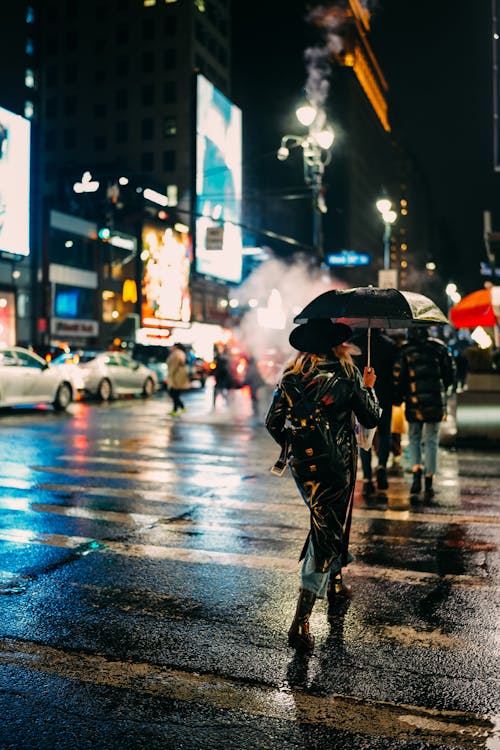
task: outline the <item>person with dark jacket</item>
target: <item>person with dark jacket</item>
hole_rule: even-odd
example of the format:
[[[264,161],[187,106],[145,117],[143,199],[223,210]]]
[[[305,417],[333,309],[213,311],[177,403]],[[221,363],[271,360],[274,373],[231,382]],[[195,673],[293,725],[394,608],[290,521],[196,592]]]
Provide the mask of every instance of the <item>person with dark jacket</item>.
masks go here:
[[[429,500],[434,496],[433,479],[437,466],[440,424],[446,418],[447,396],[449,390],[455,383],[455,367],[453,359],[446,345],[441,340],[430,337],[426,328],[409,328],[408,341],[400,348],[400,355],[394,369],[394,404],[400,404],[404,401],[407,421],[409,425],[409,445],[413,479],[410,491],[411,496],[418,496],[422,489],[422,477],[424,473],[424,499]],[[425,461],[422,460],[424,446]]]
[[[370,361],[377,375],[375,390],[382,412],[378,425],[375,442],[378,464],[376,474],[377,490],[383,491],[388,489],[387,464],[391,448],[391,425],[393,398],[393,371],[398,352],[395,342],[380,329],[372,328],[370,336]],[[372,449],[368,450],[360,449],[360,456],[363,475],[363,496],[369,498],[375,494],[372,472]],[[354,361],[362,372],[367,363],[368,345],[368,334],[366,330],[352,337],[351,343],[361,349],[361,354],[354,357]]]
[[[299,650],[312,651],[315,641],[309,630],[309,618],[316,598],[328,597],[330,614],[340,597],[348,595],[351,589],[343,584],[342,569],[353,559],[348,549],[357,461],[357,448],[353,415],[367,428],[375,427],[379,417],[379,407],[373,388],[376,378],[373,369],[365,368],[363,376],[354,365],[345,342],[352,336],[350,326],[325,320],[316,320],[299,326],[291,331],[289,342],[300,353],[286,366],[276,390],[265,421],[266,428],[283,449],[289,439],[288,415],[291,404],[307,399],[309,403],[316,404],[328,419],[326,424],[308,427],[313,442],[319,427],[327,430],[330,436],[327,466],[334,467],[327,478],[304,479],[299,476],[292,440],[292,456],[289,465],[301,495],[310,512],[310,530],[300,557],[303,561],[299,596],[295,616],[288,633],[289,644]]]

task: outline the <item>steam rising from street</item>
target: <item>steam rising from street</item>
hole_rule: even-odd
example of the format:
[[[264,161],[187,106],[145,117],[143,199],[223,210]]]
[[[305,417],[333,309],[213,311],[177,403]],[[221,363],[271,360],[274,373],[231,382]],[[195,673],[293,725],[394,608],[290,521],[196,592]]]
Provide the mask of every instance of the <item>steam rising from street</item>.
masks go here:
[[[258,306],[248,311],[242,318],[238,332],[238,339],[244,342],[251,354],[260,359],[272,350],[285,360],[289,359],[293,352],[288,342],[289,334],[294,325],[293,318],[310,300],[329,289],[344,288],[345,284],[332,277],[329,271],[311,267],[310,261],[303,257],[296,258],[292,264],[273,258],[265,262],[252,273],[241,287],[240,294],[242,300],[258,299]]]

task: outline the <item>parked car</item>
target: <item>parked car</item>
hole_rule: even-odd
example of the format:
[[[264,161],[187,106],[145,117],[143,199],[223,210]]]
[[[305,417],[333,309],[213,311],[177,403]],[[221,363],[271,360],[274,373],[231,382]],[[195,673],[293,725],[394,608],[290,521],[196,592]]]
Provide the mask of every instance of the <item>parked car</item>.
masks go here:
[[[139,394],[145,397],[150,397],[158,387],[158,380],[155,372],[138,361],[123,353],[112,351],[80,351],[63,354],[54,360],[54,365],[70,362],[77,364],[83,380],[82,389],[85,394],[103,401],[107,401],[118,396]]]
[[[141,362],[156,372],[160,387],[166,387],[166,382],[168,371],[166,361],[171,351],[171,347],[161,345],[135,344],[132,353],[133,358]],[[196,385],[203,388],[210,373],[210,369],[209,364],[199,357],[198,357],[190,346],[186,346],[186,363],[191,384]]]
[[[58,367],[54,366],[35,353],[23,347],[8,347],[0,349],[0,407],[27,404],[38,404],[45,403],[52,404],[56,410],[65,410],[72,401],[83,382],[78,369],[70,364]]]

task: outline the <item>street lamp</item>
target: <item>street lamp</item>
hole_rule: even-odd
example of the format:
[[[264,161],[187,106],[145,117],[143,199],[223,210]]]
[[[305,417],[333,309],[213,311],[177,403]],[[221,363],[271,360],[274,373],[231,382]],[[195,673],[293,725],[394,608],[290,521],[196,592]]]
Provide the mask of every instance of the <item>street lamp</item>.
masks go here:
[[[308,129],[307,135],[301,136],[288,134],[283,136],[276,156],[280,161],[284,161],[289,157],[291,148],[301,147],[303,156],[304,179],[307,185],[311,185],[312,197],[313,221],[313,246],[320,264],[324,259],[322,215],[328,212],[323,193],[323,181],[324,169],[331,159],[331,154],[330,150],[334,140],[334,131],[326,122],[324,110],[319,110],[310,104],[300,105],[296,111],[297,120]]]
[[[387,198],[382,198],[376,201],[376,205],[377,209],[380,213],[384,222],[384,270],[390,269],[390,245],[391,227],[397,218],[397,213],[393,210],[391,201]]]

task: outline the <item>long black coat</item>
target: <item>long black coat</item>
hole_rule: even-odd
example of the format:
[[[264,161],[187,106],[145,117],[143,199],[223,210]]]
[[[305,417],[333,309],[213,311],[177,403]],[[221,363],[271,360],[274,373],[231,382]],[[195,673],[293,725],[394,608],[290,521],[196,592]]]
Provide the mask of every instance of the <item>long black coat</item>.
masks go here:
[[[276,390],[266,418],[266,427],[276,442],[283,446],[287,439],[286,415],[288,404],[286,393],[300,392],[305,386],[309,397],[322,402],[327,412],[336,453],[331,462],[340,463],[339,472],[335,486],[319,481],[302,481],[294,474],[295,479],[302,497],[310,511],[310,529],[317,571],[326,572],[332,565],[336,571],[349,561],[348,546],[357,463],[357,446],[354,428],[353,412],[362,425],[369,428],[377,425],[380,411],[377,400],[373,392],[365,387],[359,371],[355,370],[351,377],[346,374],[338,360],[320,360],[314,369],[304,376],[285,373]],[[306,542],[301,557],[305,554]]]

